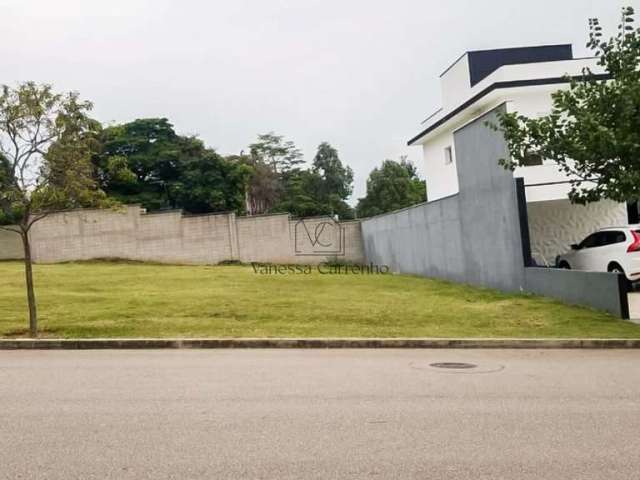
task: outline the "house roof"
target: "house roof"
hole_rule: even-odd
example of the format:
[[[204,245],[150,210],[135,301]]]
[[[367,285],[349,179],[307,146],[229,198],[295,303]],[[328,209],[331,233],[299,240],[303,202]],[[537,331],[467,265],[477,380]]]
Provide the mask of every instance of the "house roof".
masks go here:
[[[577,59],[573,57],[572,46],[568,44],[538,46],[469,51],[457,59],[441,76],[443,89],[447,86],[447,92],[459,92],[452,97],[450,93],[445,100],[450,104],[421,122],[427,124],[423,130],[409,141],[407,145],[413,145],[494,91],[511,88],[568,83],[572,79],[580,79],[583,75],[575,75],[586,66],[591,67],[593,59]],[[598,80],[611,78],[608,74],[599,72],[597,68],[595,76]],[[457,65],[465,70],[458,69],[452,80],[446,74]],[[468,74],[466,91],[463,81]],[[540,67],[531,67],[527,64],[541,64]],[[460,77],[461,71],[465,71],[464,77]],[[464,66],[461,61],[467,62]]]

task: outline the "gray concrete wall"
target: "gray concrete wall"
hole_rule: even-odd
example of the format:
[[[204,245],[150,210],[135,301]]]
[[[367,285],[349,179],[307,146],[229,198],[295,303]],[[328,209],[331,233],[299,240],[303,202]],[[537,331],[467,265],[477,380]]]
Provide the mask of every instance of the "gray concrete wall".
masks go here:
[[[620,275],[603,272],[593,272],[553,269],[547,268],[526,268],[524,272],[525,278],[525,290],[531,293],[554,298],[571,304],[588,306],[609,312],[621,318],[629,318],[628,302],[626,289]]]
[[[628,319],[626,288],[616,275],[606,273],[565,271],[552,269],[524,268],[523,251],[515,180],[512,173],[499,166],[497,160],[509,156],[507,145],[502,135],[485,126],[487,121],[495,123],[497,108],[454,133],[457,168],[460,191],[457,195],[362,221],[362,228],[367,261],[389,265],[395,272],[415,274],[494,288],[510,292],[526,291],[559,299],[568,303],[594,307]],[[541,213],[534,211],[534,223]]]
[[[459,211],[459,198],[457,195],[433,202],[414,206],[388,215],[383,215],[362,222],[362,229],[367,261],[380,265],[387,265],[395,272],[442,278],[462,282],[467,281],[467,272],[463,259],[460,216]]]
[[[23,259],[24,257],[22,242],[20,236],[16,233],[1,229],[0,230],[0,260],[6,260]]]
[[[121,210],[78,210],[53,214],[35,224],[31,233],[33,255],[35,262],[50,263],[101,258],[115,258],[166,263],[193,264],[215,264],[230,260],[239,260],[243,262],[296,263],[314,264],[335,259],[331,256],[310,256],[296,255],[295,242],[295,226],[297,222],[286,215],[239,217],[232,213],[191,216],[185,216],[180,211],[152,214],[146,214],[139,206],[129,206]],[[344,237],[344,255],[339,259],[354,263],[364,263],[364,252],[359,222],[345,222],[336,227]],[[328,218],[304,220],[312,231],[317,224],[334,222]],[[0,247],[6,243],[0,236]]]
[[[497,111],[492,111],[454,133],[460,194],[363,221],[362,228],[367,261],[388,265],[396,272],[416,274],[496,288],[507,291],[519,291],[523,284],[523,263],[515,182],[512,173],[499,166],[496,159],[508,156],[507,146],[502,135],[488,128],[484,123],[496,120]]]

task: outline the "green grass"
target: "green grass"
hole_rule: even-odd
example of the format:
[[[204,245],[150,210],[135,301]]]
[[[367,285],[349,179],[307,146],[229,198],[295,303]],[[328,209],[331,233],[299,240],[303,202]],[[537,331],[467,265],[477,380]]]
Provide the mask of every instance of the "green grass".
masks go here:
[[[52,337],[437,337],[640,337],[640,327],[594,310],[568,306],[552,300],[528,296],[504,294],[491,290],[408,276],[376,275],[257,275],[250,266],[169,266],[127,263],[92,262],[35,266],[35,278],[42,335]],[[0,337],[25,336],[27,323],[22,263],[17,262],[0,262]]]

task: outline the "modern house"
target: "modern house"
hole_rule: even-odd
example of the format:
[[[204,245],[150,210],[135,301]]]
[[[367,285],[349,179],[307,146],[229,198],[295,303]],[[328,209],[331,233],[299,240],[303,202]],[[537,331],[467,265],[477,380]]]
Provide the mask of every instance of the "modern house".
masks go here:
[[[571,45],[542,46],[466,52],[441,74],[442,107],[422,122],[421,132],[409,141],[409,145],[422,145],[426,167],[428,199],[432,202],[457,194],[459,190],[459,179],[454,134],[487,113],[501,106],[510,112],[518,112],[531,118],[548,114],[552,106],[551,94],[559,89],[568,88],[568,77],[579,77],[587,66],[601,79],[609,78],[593,58],[574,58]],[[580,240],[595,229],[608,226],[626,224],[628,220],[627,204],[603,201],[585,206],[571,205],[567,196],[570,189],[569,179],[553,162],[541,159],[532,159],[531,165],[518,168],[513,173],[514,177],[522,177],[525,182],[532,255],[539,265],[553,264],[556,256],[566,251],[569,245]]]

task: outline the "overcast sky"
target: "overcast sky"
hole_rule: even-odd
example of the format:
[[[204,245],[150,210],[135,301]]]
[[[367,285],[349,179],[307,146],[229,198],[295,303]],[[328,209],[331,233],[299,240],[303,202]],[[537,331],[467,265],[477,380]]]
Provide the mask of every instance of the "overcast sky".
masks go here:
[[[261,133],[274,131],[297,143],[310,163],[318,143],[326,140],[338,148],[341,159],[355,171],[354,199],[364,194],[367,174],[384,159],[408,154],[424,175],[420,147],[406,147],[406,141],[419,131],[419,122],[440,106],[439,74],[465,50],[573,42],[575,55],[586,56],[587,18],[597,16],[612,34],[624,4],[640,8],[640,0],[393,0],[206,0],[0,0],[0,83],[12,84],[28,80],[51,83],[59,90],[75,90],[95,103],[94,117],[103,122],[123,122],[145,117],[167,117],[181,134],[196,134],[222,154],[239,153]]]

